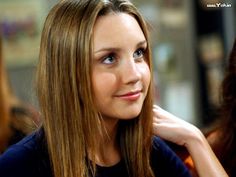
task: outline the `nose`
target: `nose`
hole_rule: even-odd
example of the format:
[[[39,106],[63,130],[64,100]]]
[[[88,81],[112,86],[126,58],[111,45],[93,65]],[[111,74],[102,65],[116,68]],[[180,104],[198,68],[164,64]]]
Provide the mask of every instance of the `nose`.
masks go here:
[[[122,64],[124,64],[123,68],[121,72],[122,72],[122,77],[123,83],[128,84],[133,84],[137,82],[141,79],[141,71],[139,67],[139,64],[137,63],[132,59],[133,60],[127,60],[127,61]]]

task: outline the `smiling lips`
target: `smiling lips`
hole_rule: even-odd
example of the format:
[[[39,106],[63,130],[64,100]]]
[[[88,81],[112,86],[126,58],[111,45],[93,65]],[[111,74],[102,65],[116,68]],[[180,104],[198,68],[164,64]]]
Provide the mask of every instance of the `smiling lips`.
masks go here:
[[[125,94],[116,96],[116,97],[129,101],[136,101],[141,95],[141,90],[137,90],[139,91],[129,92]]]

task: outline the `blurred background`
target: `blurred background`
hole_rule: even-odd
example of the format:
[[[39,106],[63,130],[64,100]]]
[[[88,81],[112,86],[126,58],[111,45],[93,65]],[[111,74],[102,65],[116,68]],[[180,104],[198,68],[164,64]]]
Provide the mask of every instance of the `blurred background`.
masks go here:
[[[224,72],[224,68],[236,34],[236,0],[132,0],[150,24],[153,58],[154,65],[155,87],[156,91],[155,96],[156,103],[165,109],[178,116],[200,127],[208,126],[217,116],[217,110],[219,103],[219,88]],[[15,94],[22,100],[37,108],[37,101],[34,90],[34,80],[38,57],[40,38],[43,23],[47,14],[50,9],[59,0],[0,0],[0,29],[3,35],[3,53],[10,81]]]

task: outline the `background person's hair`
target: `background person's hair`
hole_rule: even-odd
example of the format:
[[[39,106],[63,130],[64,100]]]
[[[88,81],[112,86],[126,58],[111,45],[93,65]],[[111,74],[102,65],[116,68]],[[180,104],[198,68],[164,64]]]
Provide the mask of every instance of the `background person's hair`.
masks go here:
[[[93,28],[97,17],[111,13],[118,13],[122,12],[130,14],[137,20],[145,35],[148,45],[146,56],[152,75],[152,69],[150,47],[146,23],[137,10],[128,0],[63,0],[56,5],[49,13],[45,22],[41,40],[39,63],[37,75],[37,92],[43,119],[43,126],[45,131],[50,157],[53,167],[54,177],[70,177],[74,176],[79,177],[89,176],[90,172],[95,173],[95,163],[90,163],[89,159],[95,162],[95,151],[97,144],[97,136],[104,134],[105,130],[103,124],[102,117],[96,108],[94,101],[93,89],[91,80],[93,51]],[[151,147],[152,125],[152,109],[153,103],[152,92],[152,80],[143,107],[140,115],[134,119],[126,121],[121,121],[118,134],[123,157],[127,165],[130,175],[134,177],[149,177],[153,176],[149,160]]]
[[[32,110],[28,110],[28,108],[22,104],[13,92],[12,88],[11,88],[6,69],[4,64],[2,44],[2,37],[0,33],[0,154],[4,152],[7,148],[9,146],[12,144],[16,143],[18,141],[26,135],[30,133],[37,128],[34,122],[34,116]]]
[[[4,69],[3,55],[2,52],[2,38],[0,33],[0,153],[4,151],[7,145],[7,141],[10,135],[9,133],[10,133],[8,125],[10,120],[9,119],[9,114],[10,114],[9,110],[9,106],[8,97],[9,99],[8,87],[6,77],[6,73]]]
[[[217,128],[219,128],[220,129],[222,133],[217,144],[218,148],[220,148],[220,154],[217,154],[222,164],[226,170],[229,174],[231,176],[230,174],[235,170],[236,159],[236,155],[235,151],[236,147],[236,39],[235,39],[232,50],[230,54],[226,69],[225,76],[222,83],[221,104],[221,118]]]

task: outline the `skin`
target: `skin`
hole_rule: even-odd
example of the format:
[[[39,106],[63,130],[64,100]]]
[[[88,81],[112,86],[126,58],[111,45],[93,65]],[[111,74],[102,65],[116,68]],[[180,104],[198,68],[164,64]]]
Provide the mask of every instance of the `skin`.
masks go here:
[[[103,166],[109,166],[117,163],[120,159],[120,154],[119,149],[116,143],[116,138],[117,127],[119,120],[124,120],[136,118],[140,113],[146,96],[150,81],[150,72],[149,67],[145,59],[145,52],[147,45],[145,37],[136,19],[129,15],[124,13],[112,13],[105,16],[102,16],[97,19],[94,29],[94,39],[93,43],[94,49],[93,56],[93,64],[92,81],[96,104],[98,109],[102,115],[109,137],[101,140],[100,148],[98,152],[97,163]]]
[[[154,134],[162,138],[172,142],[186,147],[192,158],[197,172],[200,177],[228,177],[228,176],[218,160],[212,150],[204,136],[198,128],[191,124],[183,120],[178,118],[155,105],[153,108],[154,115],[153,128]]]

